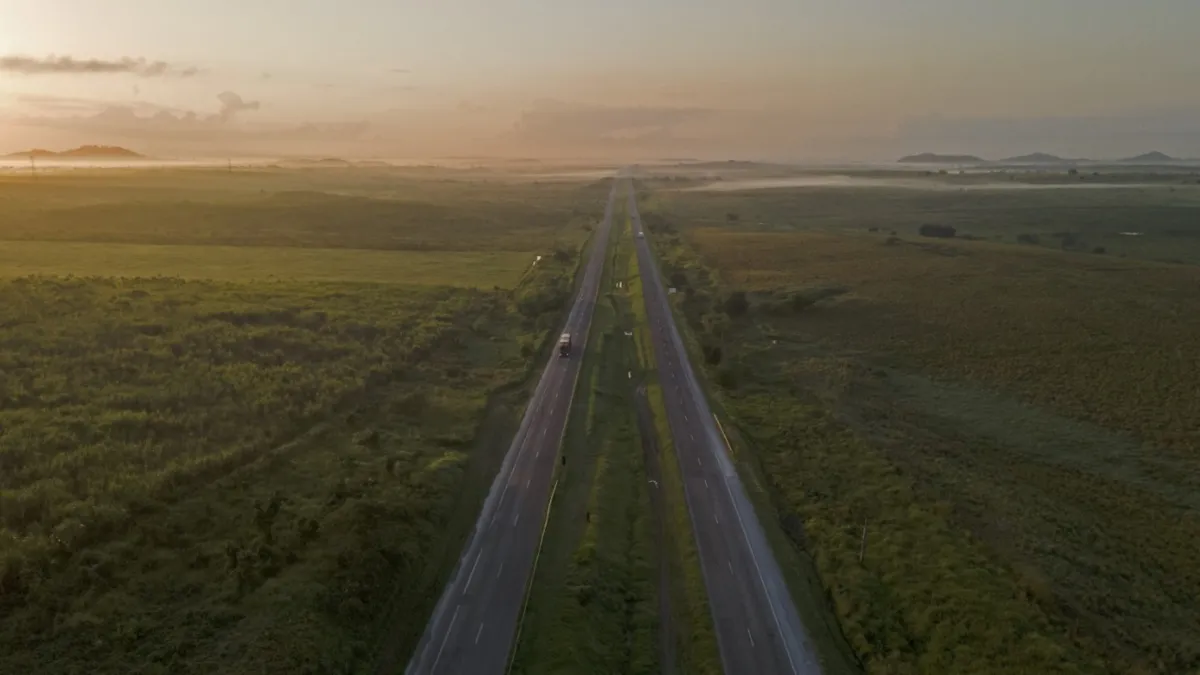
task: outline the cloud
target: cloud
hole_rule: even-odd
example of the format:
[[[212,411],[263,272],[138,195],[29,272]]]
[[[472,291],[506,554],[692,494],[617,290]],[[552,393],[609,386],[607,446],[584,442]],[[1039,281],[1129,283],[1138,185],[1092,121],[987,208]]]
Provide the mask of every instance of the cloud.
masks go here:
[[[216,116],[217,120],[222,123],[228,122],[241,112],[257,110],[260,108],[260,101],[246,101],[239,95],[230,91],[226,91],[218,95],[221,106]]]
[[[535,102],[531,108],[522,112],[513,129],[514,135],[520,140],[539,143],[595,144],[616,141],[627,141],[642,138],[661,140],[671,137],[674,130],[682,124],[712,115],[716,111],[700,108],[643,106],[635,107],[596,106],[543,99]]]
[[[371,126],[365,122],[309,123],[248,128],[236,121],[239,115],[261,109],[260,101],[249,101],[234,92],[226,91],[217,96],[219,106],[216,112],[205,114],[190,110],[173,109],[140,102],[111,104],[85,99],[32,95],[19,97],[21,102],[38,108],[44,112],[81,113],[87,114],[58,115],[46,114],[15,118],[12,122],[23,125],[128,139],[189,142],[298,141],[338,141],[359,139]]]
[[[37,94],[20,94],[15,97],[16,102],[26,107],[35,108],[40,111],[50,113],[73,113],[94,112],[107,106],[104,102],[84,98]]]
[[[182,114],[188,112],[177,108],[172,108],[144,101],[117,101],[43,94],[16,94],[13,99],[22,107],[35,110],[41,114],[94,114],[113,107],[126,107],[141,113],[150,114],[165,111]]]
[[[192,67],[179,68],[163,61],[150,61],[144,58],[132,58],[128,57],[116,60],[86,59],[79,59],[69,56],[49,56],[40,58],[18,55],[0,56],[0,72],[5,72],[24,75],[81,74],[131,74],[141,77],[191,77],[200,73],[199,69]]]

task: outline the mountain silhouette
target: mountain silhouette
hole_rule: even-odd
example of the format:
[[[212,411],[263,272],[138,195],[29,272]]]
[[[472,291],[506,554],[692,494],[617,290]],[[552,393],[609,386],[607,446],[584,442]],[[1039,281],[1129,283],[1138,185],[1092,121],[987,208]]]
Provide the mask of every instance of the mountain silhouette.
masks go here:
[[[1004,163],[1045,164],[1069,163],[1084,160],[1072,159],[1068,159],[1051,154],[1040,152],[1033,153],[1009,158],[1000,161]]]
[[[9,159],[38,158],[74,159],[98,158],[113,159],[135,159],[145,157],[140,154],[122,147],[112,146],[86,145],[69,150],[58,152],[42,149],[35,149],[9,154],[4,157]]]
[[[1146,163],[1169,162],[1181,161],[1176,158],[1158,151],[1153,151],[1140,155],[1119,160],[1123,162]]]

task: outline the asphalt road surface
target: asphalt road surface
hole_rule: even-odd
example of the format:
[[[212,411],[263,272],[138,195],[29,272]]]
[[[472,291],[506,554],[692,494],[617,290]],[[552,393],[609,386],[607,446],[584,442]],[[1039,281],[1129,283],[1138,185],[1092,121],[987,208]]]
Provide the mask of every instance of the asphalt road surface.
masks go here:
[[[668,303],[668,295],[646,239],[632,190],[629,199],[645,301],[669,425],[683,476],[687,502],[713,618],[723,668],[726,675],[818,675],[821,671],[817,656],[805,632],[781,572],[729,457],[725,442],[694,373]]]
[[[607,248],[618,178],[610,194],[602,223],[596,233],[577,296],[564,329],[573,335],[572,355],[561,359],[555,345],[520,426],[487,497],[467,547],[441,597],[406,669],[406,675],[499,674],[506,670],[550,498],[555,467],[597,296]]]

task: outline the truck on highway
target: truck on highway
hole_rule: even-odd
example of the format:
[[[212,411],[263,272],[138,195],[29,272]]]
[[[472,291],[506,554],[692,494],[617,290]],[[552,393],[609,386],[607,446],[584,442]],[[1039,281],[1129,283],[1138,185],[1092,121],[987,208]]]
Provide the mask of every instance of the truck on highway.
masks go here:
[[[572,343],[570,332],[564,332],[560,337],[558,345],[559,345],[559,357],[567,357],[570,355]]]

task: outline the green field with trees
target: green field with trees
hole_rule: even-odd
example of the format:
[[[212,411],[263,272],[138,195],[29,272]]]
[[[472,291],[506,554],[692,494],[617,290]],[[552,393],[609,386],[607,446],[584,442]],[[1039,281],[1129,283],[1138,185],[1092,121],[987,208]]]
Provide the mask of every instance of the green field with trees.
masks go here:
[[[271,281],[236,275],[183,279],[203,267],[194,259],[217,254],[192,223],[166,221],[149,205],[161,180],[174,200],[180,177],[152,175],[143,191],[125,174],[40,180],[36,190],[59,189],[64,203],[106,199],[119,218],[72,221],[40,241],[4,228],[43,217],[28,195],[0,182],[14,208],[0,207],[0,231],[40,249],[59,274],[24,275],[7,268],[0,283],[0,653],[0,671],[38,673],[239,673],[370,672],[378,663],[406,659],[455,561],[518,420],[540,350],[547,348],[570,295],[581,246],[603,207],[607,185],[554,185],[560,198],[537,201],[538,186],[515,184],[476,193],[470,184],[436,185],[429,191],[447,211],[488,211],[475,200],[503,193],[513,209],[497,223],[466,221],[461,232],[505,238],[494,254],[449,244],[444,228],[431,227],[427,245],[359,250],[386,235],[388,219],[346,221],[327,231],[315,218],[290,229],[282,216],[250,242],[224,237],[227,257],[283,270]],[[363,275],[354,255],[503,257],[505,250],[526,263],[514,270],[485,265],[427,265]],[[172,262],[159,271],[114,260],[110,269],[79,267],[81,246],[174,247]],[[316,243],[335,249],[330,267],[344,269],[348,280],[326,280],[284,270],[302,252],[312,273],[322,274]],[[223,177],[189,187],[192,201],[225,205],[242,197]],[[261,221],[241,214],[230,228],[225,215],[209,216],[210,234]],[[252,201],[271,202],[265,187],[246,191]]]
[[[993,242],[929,239],[904,230],[919,218],[900,209],[895,219],[874,208],[891,196],[882,194],[827,212],[843,222],[834,228],[812,214],[843,200],[844,190],[723,192],[721,217],[695,218],[715,197],[698,193],[643,194],[643,215],[665,271],[682,291],[676,298],[720,407],[731,416],[733,437],[760,465],[771,508],[796,550],[811,560],[853,653],[870,673],[1190,673],[1200,667],[1195,635],[1200,634],[1200,501],[1196,500],[1200,430],[1194,393],[1200,366],[1187,346],[1200,340],[1195,314],[1200,277],[1197,267]],[[744,216],[768,209],[783,218],[785,200],[800,206],[784,226],[766,227]],[[973,205],[982,219],[1006,224],[1017,202],[989,214],[983,198]],[[1187,260],[1197,252],[1176,239],[1176,255]],[[1200,208],[1176,205],[1193,220]]]
[[[1128,168],[1101,168],[1097,176],[1071,176],[1064,171],[1022,171],[929,176],[917,171],[849,171],[838,173],[793,170],[783,174],[779,181],[796,181],[808,187],[737,190],[729,188],[781,172],[748,171],[717,174],[722,180],[681,189],[676,184],[659,182],[648,203],[660,205],[689,227],[715,226],[757,231],[819,230],[909,236],[930,225],[955,228],[956,237],[1091,254],[1200,265],[1200,235],[1194,226],[1200,203],[1200,172],[1194,169],[1157,172]]]

